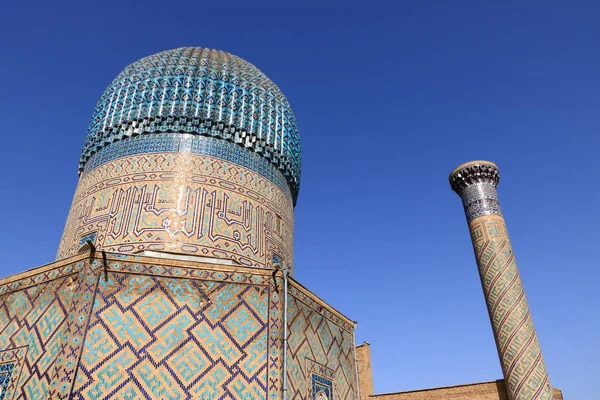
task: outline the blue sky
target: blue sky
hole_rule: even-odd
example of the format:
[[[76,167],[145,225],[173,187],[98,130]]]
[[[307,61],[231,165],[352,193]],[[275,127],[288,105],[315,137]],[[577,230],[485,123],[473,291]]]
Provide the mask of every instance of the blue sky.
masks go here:
[[[598,225],[600,206],[599,169],[600,81],[600,3],[592,1],[488,2],[471,1],[337,2],[59,2],[23,1],[4,6],[0,18],[0,128],[3,140],[0,163],[3,179],[0,191],[4,229],[0,232],[0,273],[4,276],[53,261],[76,184],[78,157],[92,111],[102,91],[123,67],[143,56],[179,46],[213,47],[231,52],[255,64],[281,87],[294,109],[299,124],[303,149],[303,177],[296,215],[295,267],[297,279],[357,322],[357,342],[371,342],[376,392],[390,392],[498,379],[502,377],[461,204],[446,180],[451,169],[471,159],[488,159],[499,164],[501,175],[499,194],[553,386],[561,388],[568,400],[597,397],[600,353]]]

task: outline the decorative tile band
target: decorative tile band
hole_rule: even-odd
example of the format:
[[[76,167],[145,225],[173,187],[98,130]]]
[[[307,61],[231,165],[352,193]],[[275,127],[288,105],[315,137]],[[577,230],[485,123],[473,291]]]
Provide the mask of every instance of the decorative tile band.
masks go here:
[[[450,183],[453,190],[461,197],[468,222],[480,217],[488,215],[502,215],[497,193],[496,188],[499,181],[499,175],[497,166],[495,164],[483,161],[478,161],[470,163],[464,164],[453,171],[450,177]]]
[[[310,373],[314,373],[323,377],[329,378],[330,379],[334,379],[335,374],[334,370],[313,360],[309,358],[306,358],[306,371]]]
[[[143,58],[126,67],[107,88],[98,102],[91,121],[80,160],[80,172],[94,154],[111,143],[138,135],[177,132],[213,136],[234,142],[259,154],[280,170],[289,182],[295,198],[300,182],[301,157],[299,136],[296,121],[287,99],[276,85],[253,65],[233,55],[220,51],[195,47],[189,47],[166,51]]]
[[[273,252],[281,257],[293,269],[293,205],[288,194],[262,175],[242,166],[240,162],[229,162],[220,157],[188,152],[154,153],[145,152],[112,159],[81,175],[57,254],[57,260],[77,254],[81,238],[96,232],[95,247],[99,250],[118,253],[131,253],[145,250],[164,251],[235,260],[238,264],[270,268]]]
[[[0,285],[0,296],[6,294],[36,286],[62,277],[79,273],[83,270],[85,263],[83,262],[71,263],[46,270],[37,274],[9,281]]]
[[[482,216],[491,215],[502,215],[501,208],[498,199],[496,188],[492,185],[481,183],[466,188],[461,192],[461,196],[466,217],[469,222]]]
[[[237,145],[220,139],[189,134],[160,134],[139,136],[116,142],[109,145],[93,155],[85,165],[84,174],[103,164],[121,157],[148,153],[175,152],[198,154],[216,157],[235,163],[258,173],[277,185],[291,200],[292,194],[287,181],[280,171],[265,159],[253,152]]]
[[[147,258],[134,255],[129,255],[109,253],[110,258],[119,258],[119,261],[109,260],[108,269],[116,273],[122,273],[136,275],[144,275],[171,278],[180,278],[200,280],[223,283],[235,283],[265,286],[273,285],[273,278],[271,274],[263,270],[256,269],[250,272],[230,271],[223,271],[197,267],[179,266],[175,267],[158,264],[151,264],[139,262],[139,261]]]

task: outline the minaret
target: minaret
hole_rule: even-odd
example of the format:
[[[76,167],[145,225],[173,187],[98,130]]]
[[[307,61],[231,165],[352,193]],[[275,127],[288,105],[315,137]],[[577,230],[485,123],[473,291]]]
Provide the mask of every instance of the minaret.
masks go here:
[[[496,188],[499,181],[499,173],[496,165],[487,161],[473,161],[457,167],[449,176],[452,188],[462,199],[489,314],[508,393],[510,400],[530,400],[553,399],[553,394],[523,287],[498,199]]]

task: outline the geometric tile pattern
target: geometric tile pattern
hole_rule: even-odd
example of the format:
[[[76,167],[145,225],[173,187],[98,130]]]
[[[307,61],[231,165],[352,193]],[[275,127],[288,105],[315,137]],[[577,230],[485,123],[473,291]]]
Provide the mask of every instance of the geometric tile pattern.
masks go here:
[[[482,183],[465,188],[462,192],[463,205],[468,222],[476,218],[487,215],[502,215],[501,208],[497,196],[496,187],[490,184],[484,184]]]
[[[104,148],[92,156],[85,166],[84,173],[89,171],[100,165],[118,158],[126,156],[147,153],[175,153],[179,152],[205,155],[219,158],[257,172],[277,185],[281,190],[291,201],[292,197],[289,186],[284,176],[266,160],[254,152],[220,139],[189,134],[164,133],[160,134],[139,136],[116,142]]]
[[[84,267],[78,275],[70,307],[65,322],[63,342],[55,364],[49,391],[49,398],[60,400],[71,399],[70,395],[87,330],[88,324],[101,271],[101,263],[97,259],[86,262]]]
[[[289,399],[332,399],[335,392],[335,399],[357,399],[357,381],[355,365],[354,348],[353,326],[349,324],[319,304],[296,287],[292,286],[289,291],[288,324],[288,391]]]
[[[56,258],[61,259],[77,254],[81,238],[96,232],[95,246],[99,250],[118,253],[130,253],[143,250],[166,251],[232,259],[243,265],[263,267],[271,267],[273,253],[280,255],[291,268],[293,243],[293,207],[290,197],[269,179],[236,163],[226,161],[221,158],[182,152],[169,153],[145,153],[121,157],[103,164],[81,175]]]
[[[190,133],[221,138],[245,147],[261,155],[281,171],[288,181],[295,200],[300,182],[300,142],[295,118],[287,100],[278,87],[253,65],[233,55],[220,51],[195,47],[189,47],[165,51],[143,58],[126,67],[105,90],[94,111],[80,160],[80,172],[92,155],[111,143],[134,136],[157,133]]]
[[[282,344],[280,288],[274,290],[276,282],[268,272],[225,271],[139,262],[140,257],[108,254],[106,266],[100,257],[89,262],[78,256],[81,261],[51,268],[25,278],[0,285],[0,386],[4,399],[110,399],[137,399],[141,398],[174,399],[194,398],[281,399]]]
[[[27,347],[21,347],[7,350],[0,351],[0,400],[9,399],[13,398],[18,388],[20,375],[27,351]]]
[[[469,225],[487,305],[505,378],[506,386],[512,400],[549,400],[553,398],[553,394],[525,294],[503,217],[499,216],[484,216],[472,221]]]
[[[84,254],[2,281],[0,289],[0,390],[5,399],[179,399],[199,398],[203,399],[278,400],[282,398],[283,344],[283,312],[282,278],[262,269],[225,266],[186,266],[179,262],[130,255],[109,253],[104,258],[96,252],[94,258]],[[357,399],[353,345],[353,325],[292,281],[289,290],[288,399],[332,399]]]
[[[317,374],[311,373],[312,389],[310,399],[315,400],[333,400],[333,387],[332,380],[323,377]]]
[[[269,287],[257,285],[115,273],[109,273],[107,280],[101,279],[82,356],[73,397],[87,399],[140,398],[172,399],[195,398],[228,398],[263,399],[267,390],[268,359]]]
[[[5,363],[0,365],[0,400],[6,399],[7,388],[10,382],[14,366],[14,363]]]
[[[81,237],[78,243],[78,247],[80,247],[88,242],[89,240],[93,245],[95,241],[97,236],[97,232],[93,232]]]
[[[29,399],[60,398],[60,381],[58,373],[67,378],[72,375],[83,336],[82,328],[86,325],[85,305],[91,300],[93,292],[82,297],[77,294],[88,288],[84,278],[85,262],[79,262],[57,267],[29,277],[1,285],[0,294],[2,301],[0,305],[0,370],[10,368],[10,376],[5,374],[3,380],[4,391],[2,392],[5,399]]]

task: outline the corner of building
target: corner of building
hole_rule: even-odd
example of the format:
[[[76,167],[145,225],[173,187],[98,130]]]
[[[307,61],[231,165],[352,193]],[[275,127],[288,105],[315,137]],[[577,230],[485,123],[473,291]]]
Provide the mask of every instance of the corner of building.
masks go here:
[[[366,341],[361,344],[356,346],[357,364],[358,375],[360,395],[360,400],[368,400],[374,393],[373,377],[371,359],[370,344]]]

